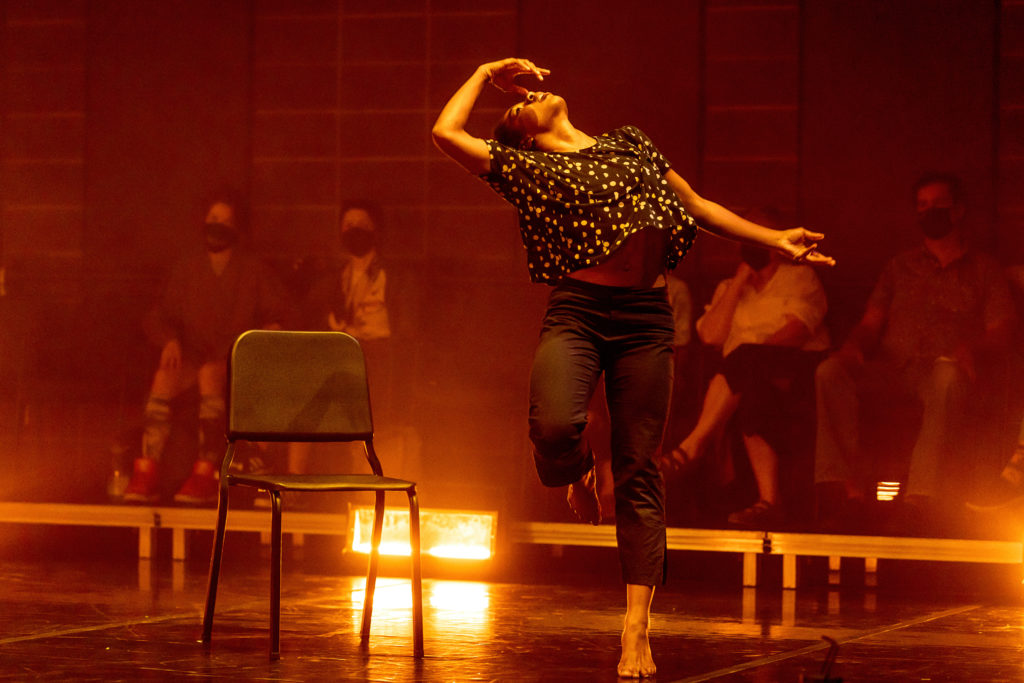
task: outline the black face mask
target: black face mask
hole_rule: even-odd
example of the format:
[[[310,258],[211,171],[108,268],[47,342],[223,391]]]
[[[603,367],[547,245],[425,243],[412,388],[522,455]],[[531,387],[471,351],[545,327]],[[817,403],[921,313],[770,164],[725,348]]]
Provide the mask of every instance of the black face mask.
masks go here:
[[[741,259],[757,272],[769,264],[771,256],[769,250],[751,245],[745,244],[741,246]]]
[[[221,223],[212,222],[205,223],[203,231],[207,250],[212,253],[218,253],[230,248],[234,245],[238,238],[238,232],[234,227]]]
[[[951,211],[949,208],[933,207],[917,213],[917,221],[920,228],[925,237],[935,240],[940,239],[946,236],[952,231],[954,227],[951,216]]]
[[[376,242],[376,237],[373,231],[361,228],[352,228],[341,234],[341,242],[344,249],[356,257],[360,257],[364,256],[374,249]]]

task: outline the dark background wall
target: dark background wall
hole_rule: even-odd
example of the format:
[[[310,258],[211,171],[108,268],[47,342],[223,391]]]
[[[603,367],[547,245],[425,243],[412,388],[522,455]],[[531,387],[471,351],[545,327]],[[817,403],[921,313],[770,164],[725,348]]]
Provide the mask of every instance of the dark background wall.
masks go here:
[[[643,127],[697,190],[737,210],[773,203],[803,224],[824,230],[840,266],[826,274],[837,332],[856,318],[865,294],[888,255],[915,242],[908,187],[924,169],[952,170],[965,176],[976,238],[1010,264],[1024,259],[1024,2],[966,0],[689,0],[658,2],[463,0],[0,0],[0,256],[5,288],[0,300],[1,496],[100,496],[111,436],[136,419],[153,357],[138,328],[176,254],[198,239],[197,197],[212,184],[229,181],[252,194],[251,244],[285,272],[294,259],[335,249],[339,204],[348,197],[373,197],[386,208],[384,252],[390,265],[403,420],[410,429],[402,447],[407,470],[436,482],[433,504],[453,505],[473,497],[520,497],[533,488],[524,428],[526,375],[546,288],[528,284],[513,215],[484,185],[438,155],[429,141],[429,125],[446,98],[479,63],[518,53],[553,69],[545,87],[565,95],[575,124],[593,133],[630,122]],[[705,235],[681,269],[700,304],[732,266],[732,247]],[[488,91],[471,122],[482,135],[510,101]]]

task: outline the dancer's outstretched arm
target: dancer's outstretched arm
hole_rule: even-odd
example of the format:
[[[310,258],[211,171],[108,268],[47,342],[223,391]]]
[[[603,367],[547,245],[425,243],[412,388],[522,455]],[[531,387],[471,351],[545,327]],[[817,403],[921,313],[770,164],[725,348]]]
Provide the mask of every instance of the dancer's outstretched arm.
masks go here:
[[[835,265],[834,259],[817,251],[817,242],[824,238],[824,234],[810,231],[803,228],[795,228],[787,230],[773,230],[748,221],[722,206],[699,195],[683,178],[670,169],[665,177],[687,211],[703,229],[729,239],[755,244],[781,252],[792,260],[814,264]]]

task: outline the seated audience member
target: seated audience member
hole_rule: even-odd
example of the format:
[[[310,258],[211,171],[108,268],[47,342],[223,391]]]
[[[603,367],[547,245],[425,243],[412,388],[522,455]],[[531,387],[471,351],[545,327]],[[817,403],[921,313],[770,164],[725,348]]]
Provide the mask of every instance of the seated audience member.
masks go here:
[[[976,379],[978,359],[1006,347],[1013,313],[1006,277],[995,259],[971,246],[963,233],[965,209],[960,180],[948,174],[927,174],[914,184],[917,224],[923,235],[923,245],[891,258],[869,298],[865,312],[841,348],[819,366],[816,374],[817,424],[815,480],[818,485],[819,521],[829,527],[854,522],[868,489],[862,464],[871,459],[858,450],[860,400],[864,395],[916,398],[923,409],[923,419],[910,457],[909,472],[900,498],[918,520],[926,520],[936,513],[942,466],[964,406],[966,388]]]
[[[788,400],[786,393],[804,375],[809,386],[810,374],[821,354],[830,344],[823,322],[827,307],[824,289],[812,267],[787,262],[766,250],[744,244],[741,253],[742,259],[734,276],[719,284],[703,316],[696,322],[697,335],[706,344],[722,348],[721,369],[710,380],[696,426],[670,453],[670,463],[685,467],[703,455],[735,413],[758,489],[759,499],[754,505],[729,515],[730,524],[751,527],[778,524],[782,518],[778,490],[778,455],[774,444],[779,431],[777,406]],[[765,208],[750,220],[773,227],[782,223],[776,210]]]
[[[175,502],[202,505],[216,502],[218,491],[218,468],[225,449],[225,412],[226,362],[236,336],[252,328],[280,328],[286,313],[282,288],[259,258],[238,245],[244,229],[244,204],[234,192],[224,191],[213,194],[204,206],[206,213],[198,233],[205,242],[205,252],[187,256],[174,266],[160,302],[146,321],[146,333],[162,353],[146,404],[141,457],[134,460],[133,475],[123,495],[124,502],[153,503],[159,499],[159,466],[171,429],[171,400],[189,388],[199,388],[199,452],[190,476],[174,497]]]
[[[313,284],[306,303],[306,324],[310,329],[343,331],[357,339],[365,355],[376,424],[379,432],[382,419],[385,424],[390,402],[389,390],[391,383],[389,349],[391,330],[386,297],[386,273],[378,248],[378,227],[380,223],[380,210],[373,202],[354,200],[343,204],[340,221],[340,235],[342,258],[338,268],[330,270]],[[291,443],[288,452],[288,472],[306,473],[311,449],[310,443]]]

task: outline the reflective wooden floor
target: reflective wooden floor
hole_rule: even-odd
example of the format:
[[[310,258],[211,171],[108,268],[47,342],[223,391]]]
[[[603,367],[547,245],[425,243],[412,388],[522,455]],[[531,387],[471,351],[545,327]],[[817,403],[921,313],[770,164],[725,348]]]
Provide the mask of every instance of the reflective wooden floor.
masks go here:
[[[4,680],[134,680],[145,679],[399,681],[612,681],[615,675],[623,593],[611,570],[587,571],[588,566],[615,565],[615,555],[603,549],[581,556],[535,553],[496,581],[459,581],[442,578],[436,568],[425,582],[426,659],[412,658],[409,581],[384,577],[380,581],[372,639],[362,647],[358,634],[363,579],[325,567],[311,552],[289,554],[285,561],[281,661],[267,660],[268,568],[259,550],[229,544],[211,650],[197,644],[206,582],[204,563],[136,562],[127,552],[30,553],[0,542],[0,677]],[[854,575],[843,589],[830,589],[826,580],[793,592],[770,586],[742,590],[737,581],[739,569],[723,556],[693,553],[670,558],[678,576],[656,594],[652,644],[660,681],[708,680],[797,681],[801,674],[819,673],[826,649],[822,634],[841,643],[833,675],[847,680],[1024,681],[1024,613],[1009,574],[954,565],[881,567],[878,589],[865,589]]]

